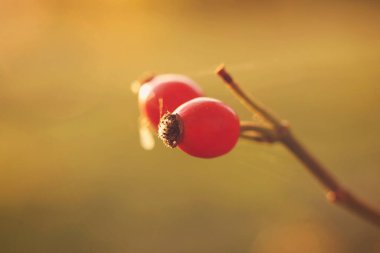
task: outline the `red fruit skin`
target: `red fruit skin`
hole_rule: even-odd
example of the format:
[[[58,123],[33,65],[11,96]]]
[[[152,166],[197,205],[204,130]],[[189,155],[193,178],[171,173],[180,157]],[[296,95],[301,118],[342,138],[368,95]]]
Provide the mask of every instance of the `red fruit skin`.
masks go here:
[[[161,116],[166,113],[174,111],[180,105],[194,98],[203,96],[202,91],[194,81],[182,75],[170,74],[164,74],[156,76],[148,82],[142,85],[139,91],[139,104],[141,112],[146,116],[152,126],[157,129]],[[159,104],[162,103],[162,106]]]
[[[183,104],[172,113],[180,116],[182,127],[182,135],[178,143],[179,148],[190,155],[203,158],[213,158],[227,153],[234,147],[238,140],[240,133],[240,122],[238,117],[232,109],[218,100],[204,97],[202,98],[195,98]]]

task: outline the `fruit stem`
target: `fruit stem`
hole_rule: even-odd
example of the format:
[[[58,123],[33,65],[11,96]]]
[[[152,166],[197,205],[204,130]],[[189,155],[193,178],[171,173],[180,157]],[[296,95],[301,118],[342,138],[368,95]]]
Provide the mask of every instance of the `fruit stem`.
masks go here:
[[[253,123],[241,123],[241,137],[254,141],[265,142],[273,142],[277,141],[282,143],[305,167],[327,190],[327,200],[333,203],[339,204],[360,217],[379,227],[380,227],[380,211],[370,206],[365,202],[357,197],[339,184],[335,178],[324,165],[323,165],[302,145],[291,131],[289,125],[286,121],[281,120],[270,111],[262,104],[249,97],[240,87],[226,70],[223,64],[216,69],[216,72],[239,99],[252,113],[258,113],[274,127],[270,129],[260,126],[258,126]],[[271,141],[265,138],[265,134],[272,137]],[[260,135],[250,134],[246,131],[256,132]]]

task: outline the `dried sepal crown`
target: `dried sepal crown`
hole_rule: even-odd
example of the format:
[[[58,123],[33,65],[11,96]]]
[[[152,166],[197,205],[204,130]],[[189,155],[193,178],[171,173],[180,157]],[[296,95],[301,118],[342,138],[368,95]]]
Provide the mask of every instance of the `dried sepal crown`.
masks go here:
[[[174,114],[166,113],[161,117],[158,129],[158,136],[164,143],[167,147],[174,148],[177,146],[181,136],[182,130],[181,122],[180,117],[178,114]]]

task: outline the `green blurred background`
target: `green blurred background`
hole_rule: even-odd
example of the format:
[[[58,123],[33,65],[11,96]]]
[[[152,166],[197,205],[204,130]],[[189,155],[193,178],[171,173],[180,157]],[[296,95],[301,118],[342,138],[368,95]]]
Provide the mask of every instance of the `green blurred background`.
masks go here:
[[[206,253],[335,252],[380,252],[380,235],[376,228],[342,209],[328,204],[319,185],[284,148],[240,141],[235,149],[226,156],[210,160],[197,159],[159,145],[152,151],[143,151],[139,144],[137,98],[130,91],[130,83],[145,71],[186,74],[195,79],[209,96],[218,98],[230,105],[246,120],[251,117],[212,72],[222,61],[244,88],[291,122],[298,135],[349,188],[380,206],[380,39],[380,4],[376,1],[306,1],[150,0],[0,0],[0,252],[8,253],[25,252],[57,252]]]

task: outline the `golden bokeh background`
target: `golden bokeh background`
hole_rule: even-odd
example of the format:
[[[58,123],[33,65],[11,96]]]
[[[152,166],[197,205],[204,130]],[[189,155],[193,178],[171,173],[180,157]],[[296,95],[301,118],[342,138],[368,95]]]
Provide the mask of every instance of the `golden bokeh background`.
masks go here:
[[[210,160],[197,159],[159,145],[152,151],[145,151],[139,146],[136,96],[130,92],[130,83],[145,71],[186,74],[197,81],[209,96],[219,98],[234,108],[244,120],[251,117],[212,72],[222,61],[244,88],[291,122],[298,135],[347,186],[376,205],[380,206],[380,49],[380,5],[376,0],[358,1],[313,1],[151,0],[0,0],[0,252],[8,253],[25,252],[71,252],[192,253],[251,252],[260,253],[283,252],[335,253],[380,252],[380,234],[375,227],[339,208],[326,203],[323,192],[315,181],[283,147],[254,144],[241,140],[233,151],[225,156]]]

